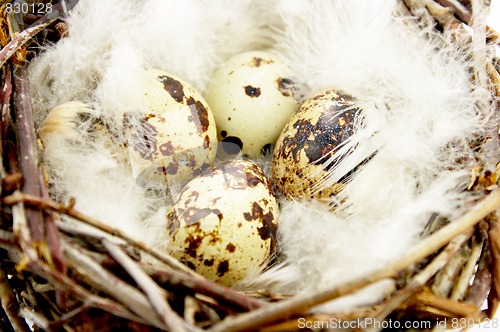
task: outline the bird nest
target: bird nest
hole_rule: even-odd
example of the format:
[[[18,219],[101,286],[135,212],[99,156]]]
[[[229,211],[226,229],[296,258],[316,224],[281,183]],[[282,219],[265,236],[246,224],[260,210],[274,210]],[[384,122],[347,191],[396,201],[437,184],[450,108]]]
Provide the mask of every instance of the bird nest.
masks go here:
[[[497,188],[499,172],[484,169],[480,161],[471,171],[470,191],[481,193],[480,197],[461,218],[452,222],[435,215],[429,222],[422,240],[415,248],[396,261],[374,272],[325,290],[297,296],[272,292],[266,289],[250,292],[242,292],[213,283],[189,269],[175,259],[146,245],[121,231],[76,209],[73,202],[59,202],[50,197],[44,170],[39,161],[43,148],[38,138],[33,118],[26,64],[36,56],[41,44],[56,43],[68,33],[63,16],[77,1],[58,2],[46,1],[28,2],[18,7],[8,1],[2,1],[0,40],[3,46],[0,54],[2,87],[0,94],[2,106],[1,139],[2,162],[1,166],[0,295],[1,302],[0,325],[2,331],[107,331],[111,330],[152,331],[160,330],[179,331],[205,329],[212,331],[241,331],[245,330],[288,331],[304,328],[323,330],[338,328],[353,330],[395,328],[399,330],[415,329],[466,328],[479,323],[484,327],[497,328],[499,323],[494,318],[500,299],[500,228],[495,211],[500,208],[500,192]],[[455,30],[457,36],[467,35],[472,13],[470,2],[453,0],[423,1],[403,0],[397,7],[416,18],[408,24],[418,24],[441,31]],[[387,278],[396,280],[397,289],[380,303],[336,313],[312,311],[315,307]],[[486,64],[492,95],[500,96],[498,62]],[[109,234],[104,237],[69,226],[61,220],[62,216]],[[486,43],[499,43],[499,36],[490,29]],[[497,109],[498,105],[492,101],[489,106]],[[482,141],[473,144],[484,146]]]

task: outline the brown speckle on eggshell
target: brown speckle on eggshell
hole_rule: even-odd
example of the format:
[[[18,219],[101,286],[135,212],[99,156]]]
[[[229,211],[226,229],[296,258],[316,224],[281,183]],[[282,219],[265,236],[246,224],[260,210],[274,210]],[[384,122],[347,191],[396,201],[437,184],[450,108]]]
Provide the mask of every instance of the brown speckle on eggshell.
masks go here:
[[[204,276],[221,284],[229,286],[244,278],[249,274],[262,268],[269,258],[274,247],[279,214],[278,204],[271,192],[269,182],[260,168],[250,161],[232,160],[221,164],[211,171],[193,179],[180,191],[167,215],[168,225],[168,233],[172,235],[168,250],[172,255]]]
[[[129,151],[133,173],[138,184],[146,187],[160,185],[167,186],[171,183],[182,184],[212,165],[216,152],[216,147],[217,135],[214,118],[207,104],[199,93],[188,84],[180,79],[156,69],[145,70],[144,85],[145,103],[144,108],[144,118],[137,124],[128,126],[132,132]]]
[[[277,142],[273,157],[272,173],[278,190],[286,196],[298,199],[318,199],[328,201],[331,196],[339,192],[345,184],[341,183],[336,183],[318,190],[316,185],[318,181],[323,181],[324,177],[333,165],[324,164],[347,139],[353,135],[360,122],[361,109],[356,105],[356,101],[353,97],[338,90],[328,90],[318,94],[306,101],[292,117],[283,130]]]
[[[215,71],[207,89],[206,98],[213,112],[219,133],[226,132],[226,137],[238,137],[239,143],[231,146],[226,153],[230,155],[240,153],[251,158],[255,158],[260,156],[264,146],[268,144],[274,145],[282,129],[290,117],[298,108],[298,104],[293,94],[293,80],[286,77],[292,77],[292,72],[278,55],[263,51],[251,51],[236,55],[228,60]],[[219,141],[227,142],[227,138],[219,135]]]

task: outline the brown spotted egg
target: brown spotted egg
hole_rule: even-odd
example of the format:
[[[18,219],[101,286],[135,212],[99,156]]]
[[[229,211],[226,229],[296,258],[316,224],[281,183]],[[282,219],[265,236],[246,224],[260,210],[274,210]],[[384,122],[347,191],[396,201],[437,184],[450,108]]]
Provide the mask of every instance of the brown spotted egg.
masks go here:
[[[218,131],[218,137],[222,144],[222,149],[229,155],[240,152],[245,156],[256,158],[263,152],[269,152],[274,145],[281,131],[291,115],[297,110],[298,104],[293,95],[291,75],[290,71],[284,63],[278,56],[268,52],[260,51],[252,51],[237,55],[231,58],[216,70],[207,89],[206,98],[213,111]]]
[[[184,183],[197,174],[212,166],[216,151],[216,145],[217,135],[213,115],[203,97],[188,84],[175,76],[156,69],[146,70],[144,90],[146,104],[143,111],[144,115],[139,124],[132,125],[131,142],[129,150],[133,172],[138,184],[145,186],[152,184]]]
[[[342,181],[319,188],[317,183],[323,183],[332,165],[327,166],[325,162],[346,139],[352,136],[359,121],[361,110],[357,106],[353,97],[340,91],[328,90],[314,96],[303,103],[299,109],[291,118],[283,130],[277,142],[272,161],[272,173],[277,189],[285,196],[297,199],[318,199],[328,202],[331,196],[339,192],[345,186]]]
[[[207,278],[224,285],[229,286],[263,267],[269,258],[274,246],[279,213],[277,202],[270,189],[268,181],[261,169],[253,162],[241,160],[232,160],[216,166],[211,172],[199,176],[188,182],[175,199],[175,203],[167,214],[168,228],[171,238],[168,249],[170,254]]]

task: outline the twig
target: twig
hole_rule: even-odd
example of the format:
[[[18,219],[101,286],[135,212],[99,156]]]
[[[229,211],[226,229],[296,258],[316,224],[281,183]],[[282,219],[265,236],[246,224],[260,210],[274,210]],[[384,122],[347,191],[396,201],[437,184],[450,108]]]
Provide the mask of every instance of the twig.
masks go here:
[[[173,287],[182,287],[188,289],[193,292],[205,295],[211,297],[219,302],[227,304],[234,308],[239,308],[245,311],[249,311],[264,306],[266,303],[253,297],[230,288],[225,287],[205,279],[195,277],[178,271],[172,268],[168,265],[162,265],[161,270],[148,264],[141,264],[144,271],[154,279],[158,284],[167,284]],[[59,223],[58,228],[64,232],[70,234],[75,235],[80,238],[89,238],[89,241],[97,242],[101,242],[101,237],[91,232],[73,227],[65,223]],[[102,263],[106,258],[102,254],[100,258],[94,257],[94,259]]]
[[[425,288],[418,292],[417,292],[414,299],[416,306],[432,312],[436,310],[449,317],[460,317],[469,318],[479,322],[480,314],[479,308],[475,305],[471,304],[463,303],[450,299],[446,297],[436,296],[429,289]]]
[[[11,40],[0,52],[0,67],[2,67],[7,61],[10,58],[23,46],[37,34],[47,27],[52,21],[44,23],[38,24],[37,23],[21,32],[18,36]]]
[[[472,234],[472,229],[471,229],[465,233],[460,235],[451,241],[442,252],[438,255],[419,273],[411,280],[405,288],[392,295],[387,304],[382,307],[381,311],[374,316],[374,321],[383,321],[390,313],[401,305],[405,301],[412,296],[415,291],[426,284],[435,274],[445,266],[456,253],[467,239],[469,239]],[[367,331],[378,331],[378,329],[370,329]]]
[[[453,24],[449,27],[457,27],[458,25],[459,24],[453,25],[454,20],[452,9],[440,5],[432,0],[424,0],[425,5],[429,12],[436,20],[440,25],[444,27],[451,23]]]
[[[67,1],[63,1],[57,4],[53,5],[52,9],[54,9],[49,13],[48,13],[24,30],[16,37],[9,42],[0,52],[0,68],[4,65],[7,60],[14,55],[17,51],[37,34],[47,27],[53,22],[62,16],[64,9],[69,10],[75,6],[78,1],[72,0]]]
[[[500,97],[500,75],[496,69],[491,63],[487,63],[487,71],[490,79],[493,84],[493,86],[495,90],[495,94]]]
[[[470,24],[471,18],[471,13],[469,9],[468,9],[458,1],[456,0],[436,0],[436,2],[437,2],[443,6],[453,9],[456,16],[466,24]]]
[[[45,209],[66,215],[111,235],[119,237],[131,245],[149,254],[153,257],[166,264],[175,268],[196,278],[205,279],[201,276],[181,263],[177,260],[170,256],[148,247],[148,246],[123,232],[120,229],[111,227],[103,223],[96,219],[86,215],[74,209],[71,203],[67,206],[37,197],[17,192],[12,195],[3,198],[2,203],[6,205],[13,205],[21,202],[29,206]]]
[[[162,265],[160,269],[147,263],[141,263],[142,269],[160,285],[167,284],[172,287],[180,287],[185,288],[193,292],[205,295],[211,297],[219,302],[227,304],[234,308],[239,308],[245,311],[249,311],[264,306],[266,303],[253,297],[230,288],[225,287],[207,280],[198,278],[179,272],[167,265]],[[86,236],[90,242],[101,242],[102,238],[93,233],[73,227],[65,223],[59,223],[58,227],[64,232],[81,238]],[[103,254],[99,254],[95,252],[85,252],[85,254],[92,255],[93,260],[102,264],[109,258]],[[109,260],[106,265],[111,264]]]
[[[30,236],[28,221],[26,215],[26,211],[22,202],[20,202],[12,207],[13,229],[14,236],[18,238],[18,242],[23,252],[29,260],[33,261],[37,261],[37,254],[33,246]]]
[[[229,288],[224,287],[206,280],[201,279],[182,274],[174,270],[161,270],[150,272],[153,279],[160,283],[167,283],[173,286],[181,286],[187,288],[196,292],[213,298],[218,301],[236,306],[247,311],[262,307],[267,303],[253,298]]]
[[[14,99],[16,118],[16,123],[19,131],[18,136],[18,140],[20,155],[19,154],[21,170],[25,179],[23,191],[27,194],[37,196],[41,195],[41,190],[39,185],[38,162],[38,157],[36,147],[36,134],[34,128],[31,100],[29,93],[27,70],[26,66],[16,66],[14,73]],[[28,222],[31,234],[31,240],[38,243],[42,243],[44,239],[44,223],[42,214],[40,210],[28,209],[27,214]]]
[[[473,53],[472,51],[473,68],[475,72],[476,85],[483,87],[487,87],[488,79],[487,69],[484,65],[488,63],[486,37],[486,20],[490,10],[483,0],[471,0],[472,10],[474,18],[471,25],[473,29],[472,47]]]
[[[169,330],[173,332],[180,332],[187,331],[188,327],[185,321],[174,312],[166,300],[167,295],[165,291],[161,288],[143,271],[139,267],[133,260],[116,245],[105,239],[103,239],[103,245],[109,253],[127,272],[143,290],[146,294],[152,306]]]
[[[5,149],[5,142],[7,134],[7,130],[9,122],[10,112],[10,100],[12,92],[12,80],[10,67],[6,66],[4,71],[5,77],[3,83],[2,90],[0,91],[1,105],[1,116],[0,139],[0,149],[3,157],[3,152]]]
[[[90,282],[93,287],[112,296],[146,321],[150,325],[164,329],[165,325],[158,318],[155,313],[153,308],[148,301],[145,296],[136,289],[115,276],[96,263],[77,249],[72,247],[69,243],[63,242],[63,251],[70,265]]]
[[[469,258],[462,271],[458,280],[453,288],[451,293],[450,298],[454,300],[462,300],[464,297],[468,289],[476,268],[479,259],[480,259],[483,248],[484,242],[484,238],[479,241],[474,241],[472,248],[472,251]]]
[[[60,240],[60,236],[54,221],[54,216],[50,213],[44,210],[42,216],[43,215],[45,224],[45,228],[48,250],[48,259],[54,266],[61,273],[65,274],[67,269],[66,264],[62,255]],[[38,173],[40,177],[39,180],[40,189],[42,198],[49,199],[49,195],[47,186],[42,175],[42,171],[40,168]],[[56,299],[57,303],[61,308],[66,306],[67,297],[64,293],[57,289],[56,290]]]
[[[444,245],[465,231],[496,210],[500,208],[500,191],[493,192],[457,220],[444,227],[420,242],[406,255],[392,264],[367,275],[327,290],[323,290],[300,297],[296,297],[274,304],[269,305],[235,317],[228,317],[212,327],[211,331],[236,331],[254,329],[269,323],[301,313],[314,306],[350,293],[363,287],[380,280],[393,277],[399,272],[435,252]]]
[[[21,318],[18,314],[19,308],[14,294],[9,284],[3,268],[0,268],[0,300],[3,308],[15,332],[29,332],[30,330],[25,320]]]
[[[489,231],[489,239],[490,251],[492,259],[492,277],[493,281],[492,288],[490,292],[488,311],[491,316],[498,310],[500,298],[500,224],[497,224],[494,228]]]
[[[492,286],[492,276],[491,272],[489,268],[490,264],[490,256],[488,250],[483,250],[482,256],[479,262],[477,271],[469,294],[465,302],[481,307],[485,302]]]
[[[434,294],[438,296],[448,296],[451,290],[460,271],[470,256],[470,248],[466,247],[462,247],[447,263],[437,274],[435,278],[434,282],[431,288]]]
[[[13,191],[17,189],[20,189],[22,182],[23,178],[22,173],[18,172],[11,174],[7,174],[2,180],[2,191],[12,192]]]
[[[49,323],[47,318],[42,315],[43,314],[28,309],[24,307],[20,309],[20,313],[23,317],[31,321],[38,327],[44,330],[48,330],[48,325]]]
[[[82,313],[89,310],[91,308],[87,303],[83,303],[83,304],[79,306],[75,309],[63,315],[58,319],[54,321],[50,322],[47,323],[47,329],[49,330],[53,330],[69,322],[76,317]]]
[[[16,248],[18,248],[19,249],[15,241],[14,234],[11,232],[0,229],[0,247],[9,250]]]
[[[402,0],[413,16],[417,17],[421,22],[420,24],[425,27],[434,27],[436,24],[435,20],[429,13],[426,9],[425,6],[424,0]]]
[[[134,314],[121,305],[111,300],[100,297],[88,291],[77,283],[71,278],[58,272],[44,263],[35,265],[33,264],[27,268],[32,272],[37,274],[44,278],[55,286],[77,296],[79,298],[87,305],[110,313],[115,316],[123,318],[143,324],[147,324],[147,322],[143,319]]]

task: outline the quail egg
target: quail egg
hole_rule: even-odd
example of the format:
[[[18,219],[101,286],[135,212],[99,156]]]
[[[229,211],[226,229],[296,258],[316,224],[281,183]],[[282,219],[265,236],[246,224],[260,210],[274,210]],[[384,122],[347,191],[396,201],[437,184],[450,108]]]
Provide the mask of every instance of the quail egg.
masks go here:
[[[303,103],[299,109],[291,118],[283,130],[276,144],[272,162],[272,175],[278,190],[285,196],[297,199],[316,199],[329,202],[331,196],[339,192],[346,185],[341,181],[327,186],[323,185],[318,188],[317,183],[323,183],[329,170],[333,166],[325,163],[345,141],[354,134],[357,127],[361,122],[361,109],[356,106],[356,101],[353,97],[338,90],[328,90],[314,96]]]
[[[229,286],[263,267],[267,262],[274,247],[279,214],[278,204],[270,189],[269,182],[260,168],[252,162],[243,160],[232,160],[220,164],[209,172],[193,179],[180,191],[167,215],[168,224],[167,228],[171,238],[168,248],[170,254],[207,278],[224,285]]]
[[[261,153],[270,151],[274,145],[281,131],[291,115],[297,110],[298,104],[293,95],[293,83],[290,70],[278,56],[264,51],[252,51],[237,55],[231,58],[216,70],[207,89],[206,98],[213,111],[218,131],[218,139],[222,142],[223,151],[230,155],[238,153],[241,149],[243,155],[253,158],[258,157]]]
[[[175,76],[156,69],[148,69],[146,73],[144,91],[146,103],[143,111],[145,116],[138,123],[131,126],[130,143],[129,150],[133,173],[138,184],[146,187],[152,184],[184,183],[197,174],[212,166],[216,151],[216,145],[217,137],[215,123],[212,113],[203,97],[188,84]]]

